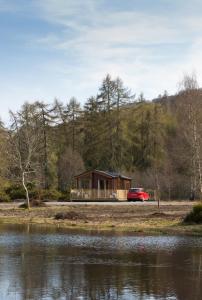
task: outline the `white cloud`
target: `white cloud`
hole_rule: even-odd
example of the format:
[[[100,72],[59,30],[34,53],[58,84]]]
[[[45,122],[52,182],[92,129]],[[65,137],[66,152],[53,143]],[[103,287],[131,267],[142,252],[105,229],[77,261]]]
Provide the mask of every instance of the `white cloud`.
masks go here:
[[[96,8],[95,10],[96,1],[92,0],[75,0],[77,1],[71,0],[35,0],[35,4],[41,17],[52,23],[56,23],[72,28],[76,30],[81,30],[82,25],[85,29],[85,22],[89,23],[89,18],[93,17],[96,13]]]
[[[178,80],[179,74],[178,68],[184,66],[184,57],[178,59],[178,64],[169,61],[170,55],[170,50],[166,50],[166,45],[175,45],[173,49],[190,40],[191,31],[193,27],[189,26],[190,19],[186,20],[182,19],[173,23],[168,16],[151,15],[141,12],[108,12],[103,15],[97,11],[93,1],[89,1],[85,2],[85,11],[80,0],[72,5],[70,1],[60,1],[46,0],[40,6],[45,12],[45,18],[52,22],[61,23],[63,32],[62,36],[52,34],[44,37],[37,41],[41,45],[48,47],[52,47],[63,52],[68,56],[69,53],[73,54],[75,66],[72,72],[72,77],[79,78],[80,82],[79,87],[80,93],[90,89],[90,86],[94,87],[96,81],[100,81],[106,73],[110,73],[115,76],[119,75],[125,79],[126,83],[136,89],[146,91],[149,97],[154,97],[164,89],[166,89],[166,84],[171,87],[172,92],[174,85],[173,80]],[[66,30],[72,21],[74,19],[72,28],[77,30],[75,34],[69,35]],[[86,16],[90,11],[94,11],[91,17],[91,21],[84,25],[83,23]],[[157,51],[163,44],[165,48],[164,51]],[[78,16],[83,9],[84,14]],[[62,67],[60,72],[63,73]]]
[[[30,82],[22,82],[18,89],[8,92],[4,97],[8,99],[15,95],[21,102],[35,96],[50,101],[56,96],[64,100],[73,95],[82,100],[91,95],[96,93],[101,80],[108,73],[122,78],[127,86],[131,88],[138,94],[143,91],[148,98],[156,97],[160,93],[167,89],[169,93],[174,93],[177,89],[177,84],[184,72],[188,73],[195,70],[201,83],[202,57],[201,51],[202,43],[201,35],[202,25],[202,19],[200,15],[192,12],[188,1],[181,1],[184,8],[183,15],[180,10],[175,12],[174,17],[172,10],[166,14],[152,13],[147,10],[116,11],[115,9],[110,11],[103,4],[104,0],[36,0],[31,3],[36,10],[28,12],[51,24],[50,29],[46,35],[27,36],[27,44],[33,50],[35,46],[39,52],[41,48],[53,52],[50,59],[40,63],[38,72],[40,76],[35,78]],[[0,0],[0,9],[3,2]],[[194,0],[196,4],[198,0]]]

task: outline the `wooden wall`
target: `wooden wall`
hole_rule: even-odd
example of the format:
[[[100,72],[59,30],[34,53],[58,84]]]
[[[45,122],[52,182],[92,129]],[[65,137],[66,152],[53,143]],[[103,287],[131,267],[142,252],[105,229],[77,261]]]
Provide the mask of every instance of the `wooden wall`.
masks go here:
[[[82,180],[85,181],[88,179],[90,183],[89,186],[89,188],[94,189],[98,189],[98,180],[108,181],[107,182],[107,189],[112,190],[128,190],[131,186],[131,181],[130,179],[118,178],[113,178],[94,172],[91,172],[84,174],[76,178],[77,183],[77,187],[78,189],[80,185],[79,184]]]

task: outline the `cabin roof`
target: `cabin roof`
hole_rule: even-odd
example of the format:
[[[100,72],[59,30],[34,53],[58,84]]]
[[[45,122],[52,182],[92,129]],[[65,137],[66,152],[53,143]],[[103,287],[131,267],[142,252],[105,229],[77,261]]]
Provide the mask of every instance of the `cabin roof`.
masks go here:
[[[128,177],[116,172],[104,171],[95,169],[93,170],[86,171],[80,174],[75,176],[75,178],[77,178],[86,174],[91,173],[97,173],[107,177],[114,178],[120,178],[130,180],[133,178]]]

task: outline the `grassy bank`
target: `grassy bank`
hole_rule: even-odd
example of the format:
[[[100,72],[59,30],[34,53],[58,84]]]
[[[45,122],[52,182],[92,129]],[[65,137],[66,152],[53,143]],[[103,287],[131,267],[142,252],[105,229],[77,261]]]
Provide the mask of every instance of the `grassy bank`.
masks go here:
[[[25,224],[35,224],[48,225],[64,228],[70,228],[86,230],[108,230],[130,232],[148,234],[177,234],[202,235],[202,225],[185,225],[181,223],[187,213],[191,210],[192,206],[193,205],[168,203],[162,206],[159,210],[155,205],[135,205],[131,204],[126,206],[122,205],[76,205],[62,206],[64,207],[57,206],[36,208],[32,208],[30,211],[16,207],[0,207],[0,223]],[[66,214],[66,220],[56,220],[55,215],[61,213]]]

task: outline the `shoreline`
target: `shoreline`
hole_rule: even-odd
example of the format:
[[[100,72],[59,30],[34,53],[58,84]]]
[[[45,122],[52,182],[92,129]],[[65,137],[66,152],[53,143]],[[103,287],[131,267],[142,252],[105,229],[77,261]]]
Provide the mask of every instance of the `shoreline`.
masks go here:
[[[24,219],[8,218],[0,218],[0,225],[29,225],[47,227],[67,230],[82,231],[87,233],[90,232],[95,232],[104,233],[108,232],[130,234],[139,235],[172,235],[191,236],[195,236],[202,237],[202,225],[183,225],[181,222],[175,225],[159,227],[153,227],[149,228],[142,226],[133,226],[132,224],[129,226],[121,225],[123,226],[117,226],[113,224],[108,223],[108,224],[99,225],[95,224],[85,224],[81,222],[77,222],[59,221],[43,219],[31,219],[33,220]]]
[[[183,235],[202,236],[202,225],[185,225],[181,223],[186,214],[192,209],[192,205],[172,203],[172,205],[166,203],[158,210],[156,205],[117,205],[85,205],[80,206],[74,204],[66,206],[48,206],[31,208],[30,211],[15,206],[7,207],[0,206],[0,224],[33,225],[45,226],[59,228],[69,230],[81,230],[86,232],[99,231],[100,233],[108,232],[137,234],[148,235]],[[56,220],[55,215],[59,213],[65,213],[68,218],[64,220]]]

